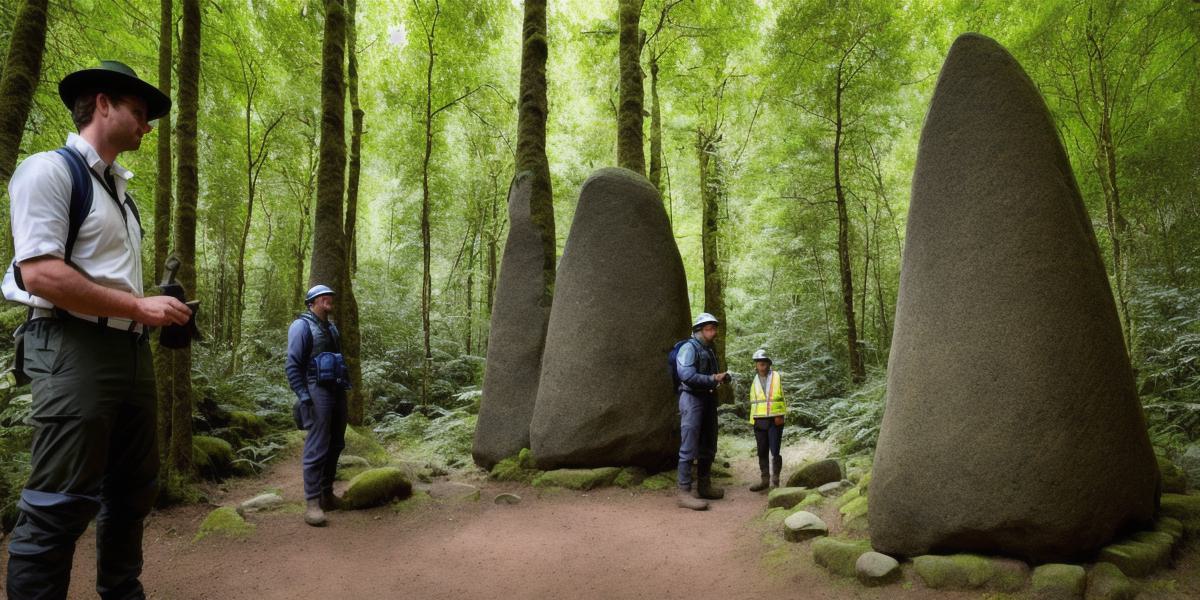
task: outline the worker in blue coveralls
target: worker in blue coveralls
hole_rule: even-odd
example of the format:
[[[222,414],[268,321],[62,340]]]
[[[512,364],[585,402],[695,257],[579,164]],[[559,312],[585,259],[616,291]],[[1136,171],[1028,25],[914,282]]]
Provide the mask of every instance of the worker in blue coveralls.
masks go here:
[[[681,442],[679,454],[677,503],[680,507],[695,510],[705,510],[709,507],[706,501],[724,498],[724,489],[712,486],[711,469],[717,450],[717,387],[730,378],[727,372],[719,372],[713,344],[718,332],[719,320],[709,313],[701,313],[693,323],[691,340],[679,347],[676,357],[676,368],[680,381],[679,408],[681,420]],[[694,491],[691,470],[693,459],[696,464],[696,485]]]
[[[345,446],[345,428],[347,423],[346,382],[339,332],[329,318],[334,309],[334,291],[326,285],[316,285],[306,293],[307,310],[289,326],[286,371],[289,385],[298,397],[294,413],[299,428],[308,430],[303,452],[303,480],[306,499],[305,523],[319,528],[327,523],[324,511],[337,509],[339,501],[332,489],[339,456]]]

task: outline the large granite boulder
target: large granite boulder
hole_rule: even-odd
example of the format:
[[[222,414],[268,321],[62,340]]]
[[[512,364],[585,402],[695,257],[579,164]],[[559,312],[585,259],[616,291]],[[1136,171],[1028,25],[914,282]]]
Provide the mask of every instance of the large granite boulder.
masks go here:
[[[618,466],[642,466],[654,472],[678,463],[678,409],[665,359],[673,344],[688,334],[689,310],[685,274],[671,228],[657,192],[642,176],[623,169],[610,168],[597,171],[583,184],[572,227],[560,261],[542,365],[538,394],[530,429],[531,452],[539,468]]]
[[[1032,81],[1008,52],[990,38],[968,33],[956,40],[944,64],[922,132],[913,183],[888,376],[887,401],[869,491],[869,517],[872,545],[893,556],[956,551],[996,553],[1044,562],[1083,558],[1105,544],[1122,528],[1151,522],[1157,502],[1158,473],[1105,270],[1089,219],[1053,121]]]
[[[476,464],[489,469],[503,459],[517,454],[521,449],[529,447],[529,427],[537,394],[543,347],[550,308],[546,300],[544,272],[545,257],[540,229],[532,220],[530,205],[533,176],[527,170],[516,177],[511,188],[508,203],[510,225],[501,265],[492,315],[482,397],[474,438],[472,453]]]

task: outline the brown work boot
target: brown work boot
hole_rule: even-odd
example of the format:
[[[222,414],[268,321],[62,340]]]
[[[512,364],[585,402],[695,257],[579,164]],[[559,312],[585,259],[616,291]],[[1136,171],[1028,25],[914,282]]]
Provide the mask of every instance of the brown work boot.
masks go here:
[[[341,510],[341,499],[334,495],[333,490],[325,490],[322,494],[319,500],[319,506],[324,511]]]
[[[749,490],[753,492],[760,492],[766,490],[769,486],[769,476],[765,474],[761,476],[761,482],[750,486]]]
[[[677,494],[677,503],[679,507],[699,511],[708,510],[708,503],[702,499],[694,498],[689,490],[680,488]]]
[[[725,490],[719,487],[713,486],[710,477],[699,479],[693,493],[694,497],[702,499],[713,500],[722,499],[725,494]]]
[[[325,526],[327,522],[323,511],[320,505],[321,503],[319,498],[307,499],[307,507],[304,516],[305,523],[311,526],[318,527]]]

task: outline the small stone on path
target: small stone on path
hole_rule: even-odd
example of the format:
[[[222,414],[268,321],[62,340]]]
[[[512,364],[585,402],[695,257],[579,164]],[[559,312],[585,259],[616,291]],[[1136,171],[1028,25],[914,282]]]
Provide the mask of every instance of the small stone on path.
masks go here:
[[[816,537],[828,535],[828,526],[816,515],[806,511],[798,511],[788,516],[784,521],[784,536],[787,541],[794,542],[801,542]]]
[[[502,493],[495,496],[494,501],[495,504],[506,505],[514,505],[521,502],[521,497],[512,493]]]
[[[895,558],[878,552],[871,551],[863,554],[858,558],[855,565],[856,575],[859,581],[864,585],[870,587],[885,585],[899,580],[902,573],[899,563]]]
[[[238,506],[237,512],[242,515],[249,513],[265,511],[280,507],[284,504],[284,499],[278,494],[272,492],[270,493],[265,493],[245,501]]]

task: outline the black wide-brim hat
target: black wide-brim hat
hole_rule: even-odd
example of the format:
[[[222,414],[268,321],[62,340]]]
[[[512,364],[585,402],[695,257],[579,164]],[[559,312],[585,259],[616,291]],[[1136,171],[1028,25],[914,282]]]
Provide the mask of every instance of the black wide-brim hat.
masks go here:
[[[153,120],[165,116],[171,108],[171,99],[156,87],[140,79],[130,67],[118,61],[104,60],[98,66],[74,72],[66,76],[59,84],[59,96],[69,110],[74,110],[75,99],[82,93],[90,91],[111,91],[134,95],[143,99],[147,105],[147,120]]]

